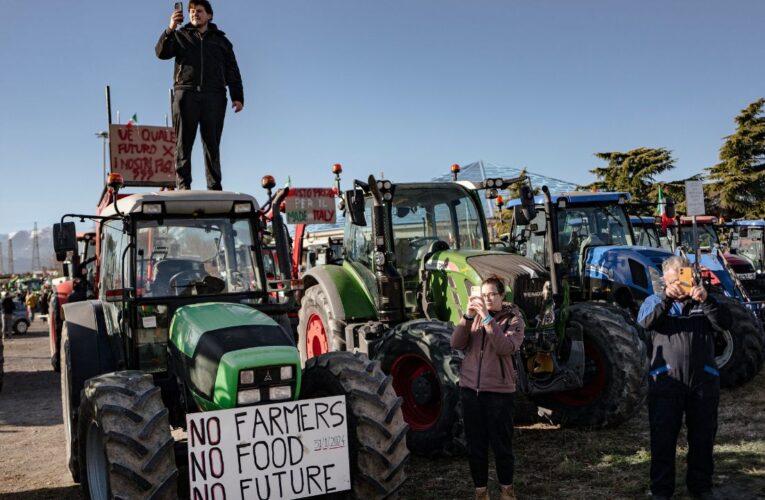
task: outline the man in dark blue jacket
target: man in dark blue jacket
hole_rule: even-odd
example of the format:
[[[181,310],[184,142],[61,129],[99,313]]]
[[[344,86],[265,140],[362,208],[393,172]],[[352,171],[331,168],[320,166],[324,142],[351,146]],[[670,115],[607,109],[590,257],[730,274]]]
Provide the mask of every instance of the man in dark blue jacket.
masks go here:
[[[688,291],[680,284],[680,269],[689,265],[685,258],[673,255],[662,264],[665,291],[648,297],[639,311],[638,321],[648,332],[651,354],[651,364],[649,382],[649,410],[651,453],[651,491],[654,499],[672,498],[675,484],[675,458],[678,434],[685,414],[688,439],[687,475],[686,481],[689,492],[696,498],[705,499],[717,498],[712,491],[713,449],[716,432],[719,397],[719,375],[715,361],[714,348],[715,329],[729,329],[731,321],[728,310],[707,293],[703,286],[696,284]]]
[[[231,43],[212,21],[213,11],[208,0],[190,0],[189,5],[190,23],[176,30],[183,19],[182,11],[173,11],[168,28],[162,34],[155,48],[156,54],[161,60],[175,58],[174,80],[173,125],[176,135],[176,164],[177,184],[179,189],[190,189],[192,180],[191,163],[191,151],[199,125],[203,145],[208,189],[222,190],[219,148],[226,110],[226,87],[228,87],[234,110],[238,113],[244,104],[242,80]]]

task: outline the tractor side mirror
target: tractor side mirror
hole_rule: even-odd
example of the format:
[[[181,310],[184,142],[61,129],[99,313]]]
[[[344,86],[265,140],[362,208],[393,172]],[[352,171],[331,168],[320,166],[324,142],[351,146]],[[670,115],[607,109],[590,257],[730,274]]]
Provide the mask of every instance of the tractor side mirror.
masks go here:
[[[666,211],[667,217],[673,219],[676,217],[676,213],[674,200],[670,197],[667,197],[665,202],[666,204]]]
[[[534,196],[533,192],[531,188],[528,184],[522,184],[519,189],[519,193],[521,201],[521,209],[526,220],[531,221],[536,216],[536,212],[534,200]]]
[[[67,222],[63,223],[56,223],[53,227],[53,240],[56,257],[59,262],[66,260],[67,252],[72,251],[76,252],[78,248],[77,246],[76,229],[74,222]]]
[[[528,225],[531,221],[527,218],[527,214],[523,207],[519,205],[513,205],[513,220],[516,225],[524,226]]]
[[[365,200],[364,191],[357,189],[355,189],[346,193],[346,206],[349,207],[349,214],[353,224],[359,226],[366,226],[367,224],[365,216]]]

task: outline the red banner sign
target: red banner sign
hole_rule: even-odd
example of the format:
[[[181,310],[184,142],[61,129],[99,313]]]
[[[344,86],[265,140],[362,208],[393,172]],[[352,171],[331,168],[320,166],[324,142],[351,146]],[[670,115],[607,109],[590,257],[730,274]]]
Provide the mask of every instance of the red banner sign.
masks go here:
[[[176,181],[175,170],[175,154],[176,138],[174,130],[169,127],[126,125],[118,125],[112,124],[109,131],[111,164],[111,171],[122,175],[126,185],[139,186],[175,186]]]

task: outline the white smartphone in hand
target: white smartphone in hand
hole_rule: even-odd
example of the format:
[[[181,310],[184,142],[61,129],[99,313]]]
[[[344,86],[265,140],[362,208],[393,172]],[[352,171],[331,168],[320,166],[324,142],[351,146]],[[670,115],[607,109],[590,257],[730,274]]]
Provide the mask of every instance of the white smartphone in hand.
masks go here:
[[[470,296],[473,297],[481,297],[481,287],[479,286],[471,286],[470,292]]]

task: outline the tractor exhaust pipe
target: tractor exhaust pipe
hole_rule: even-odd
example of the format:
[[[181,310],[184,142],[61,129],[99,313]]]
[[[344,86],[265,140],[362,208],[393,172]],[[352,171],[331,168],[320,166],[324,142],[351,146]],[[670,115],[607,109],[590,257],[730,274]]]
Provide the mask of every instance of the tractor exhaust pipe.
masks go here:
[[[560,288],[558,268],[558,262],[561,258],[557,238],[558,231],[557,224],[557,218],[553,212],[553,205],[548,187],[545,184],[542,188],[544,200],[546,225],[548,229],[547,231],[548,242],[547,246],[548,254],[548,260],[550,264],[550,271],[551,291],[556,304],[560,305]]]
[[[382,181],[380,187],[374,176],[370,175],[368,179],[368,185],[374,201],[373,208],[374,265],[377,288],[377,308],[379,321],[386,323],[397,323],[404,320],[403,279],[395,267],[395,253],[393,252],[392,229],[386,227],[386,213],[392,200],[393,194],[392,186],[389,181]]]

